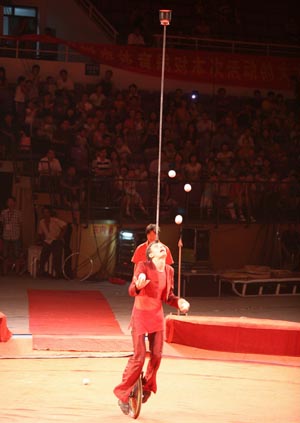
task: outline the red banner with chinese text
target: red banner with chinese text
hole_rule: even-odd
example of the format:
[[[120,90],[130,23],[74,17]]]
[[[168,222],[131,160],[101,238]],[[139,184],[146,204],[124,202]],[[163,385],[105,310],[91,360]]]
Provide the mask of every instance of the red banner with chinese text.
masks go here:
[[[291,90],[291,75],[300,76],[300,58],[295,58],[223,53],[194,50],[167,49],[165,59],[165,78],[170,79],[194,81],[196,83],[211,83],[227,86],[238,86],[279,90]],[[38,41],[45,43],[63,44],[96,62],[129,71],[155,76],[161,76],[162,50],[157,48],[101,44],[69,41],[47,36],[26,35],[18,39],[22,41]]]

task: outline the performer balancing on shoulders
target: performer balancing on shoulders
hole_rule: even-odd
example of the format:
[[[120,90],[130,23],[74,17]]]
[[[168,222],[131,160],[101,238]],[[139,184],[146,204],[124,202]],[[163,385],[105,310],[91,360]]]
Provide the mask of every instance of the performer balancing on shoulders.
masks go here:
[[[156,376],[161,361],[164,337],[164,319],[163,302],[175,307],[185,314],[189,309],[190,305],[186,300],[175,295],[173,291],[174,285],[174,269],[166,263],[167,251],[167,247],[157,240],[149,244],[146,251],[147,261],[139,262],[135,267],[133,277],[129,289],[129,295],[135,297],[130,324],[132,331],[132,336],[134,352],[133,356],[129,359],[123,374],[121,383],[115,387],[114,393],[119,400],[118,403],[123,413],[128,415],[129,411],[129,396],[142,371],[146,356],[146,351],[145,336],[148,335],[150,356],[145,375],[143,378],[143,396],[142,401],[146,403],[152,392],[156,393],[157,389]]]

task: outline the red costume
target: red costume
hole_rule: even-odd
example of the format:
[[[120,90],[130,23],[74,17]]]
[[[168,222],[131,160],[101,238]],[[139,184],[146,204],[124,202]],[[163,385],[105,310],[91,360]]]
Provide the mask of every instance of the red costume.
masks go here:
[[[156,375],[161,361],[164,336],[164,321],[163,302],[178,308],[178,297],[173,293],[174,283],[174,270],[171,266],[166,264],[163,272],[158,271],[152,261],[144,261],[137,264],[132,281],[129,287],[129,295],[135,297],[131,320],[132,335],[134,350],[134,355],[129,359],[123,374],[122,381],[114,390],[115,395],[123,402],[127,403],[130,393],[142,370],[146,355],[145,335],[148,334],[150,353],[150,357],[144,379],[143,390],[157,392]],[[138,291],[134,282],[142,272],[146,275],[146,279],[151,281],[145,287]]]
[[[146,259],[146,250],[150,243],[147,241],[137,246],[136,250],[134,252],[133,256],[131,260],[134,264],[136,264],[141,261],[145,261]],[[174,263],[174,262],[170,249],[166,246],[165,245],[167,253],[166,260],[166,264],[171,265]]]

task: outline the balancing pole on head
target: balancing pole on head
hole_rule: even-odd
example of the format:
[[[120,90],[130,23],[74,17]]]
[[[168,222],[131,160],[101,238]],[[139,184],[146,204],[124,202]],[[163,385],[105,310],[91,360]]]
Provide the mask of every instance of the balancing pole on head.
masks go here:
[[[159,226],[160,204],[160,193],[161,171],[161,162],[162,140],[162,132],[163,110],[164,83],[165,65],[165,60],[166,38],[166,26],[170,25],[172,10],[159,10],[159,16],[160,22],[163,27],[163,39],[162,58],[161,81],[160,106],[159,132],[159,137],[158,160],[157,185],[157,191],[156,214],[156,240],[159,236]]]

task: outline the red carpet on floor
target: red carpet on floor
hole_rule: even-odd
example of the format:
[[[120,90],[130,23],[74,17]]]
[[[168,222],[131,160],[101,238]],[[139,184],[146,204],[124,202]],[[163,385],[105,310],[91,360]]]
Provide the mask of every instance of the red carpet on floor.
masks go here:
[[[123,335],[120,327],[107,301],[99,291],[74,291],[52,290],[28,290],[29,308],[29,324],[30,330],[33,335]]]
[[[188,316],[170,316],[166,317],[166,338],[167,342],[175,343],[209,350],[233,352],[236,353],[263,354],[289,356],[300,356],[300,324],[286,321],[275,321],[267,319],[261,319],[230,317]]]
[[[109,304],[103,295],[98,291],[75,291],[53,290],[28,290],[29,310],[29,325],[32,336],[32,345],[34,350],[71,351],[115,351],[128,350],[130,345],[129,341],[124,336],[114,314],[111,309]]]

